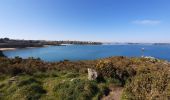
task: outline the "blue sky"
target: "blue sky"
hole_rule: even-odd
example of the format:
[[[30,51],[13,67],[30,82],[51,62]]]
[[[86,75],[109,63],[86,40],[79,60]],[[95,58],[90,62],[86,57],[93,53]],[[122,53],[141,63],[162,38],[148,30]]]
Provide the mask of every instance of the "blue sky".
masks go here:
[[[17,39],[29,39],[62,40],[74,40],[93,41],[116,42],[170,42],[170,0],[0,0],[0,37],[7,37]]]

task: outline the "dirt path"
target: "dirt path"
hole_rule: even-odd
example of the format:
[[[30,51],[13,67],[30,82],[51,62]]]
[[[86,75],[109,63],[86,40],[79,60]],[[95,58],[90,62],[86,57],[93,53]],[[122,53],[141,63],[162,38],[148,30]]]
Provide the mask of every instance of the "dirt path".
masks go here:
[[[115,88],[111,88],[111,91],[108,96],[103,97],[102,100],[120,100],[121,99],[122,91],[123,93],[123,88],[121,87],[113,87]]]

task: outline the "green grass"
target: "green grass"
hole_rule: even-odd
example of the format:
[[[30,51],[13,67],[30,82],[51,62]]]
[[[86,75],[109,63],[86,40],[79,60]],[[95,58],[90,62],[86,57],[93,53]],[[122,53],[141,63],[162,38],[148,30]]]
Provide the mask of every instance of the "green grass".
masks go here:
[[[47,63],[42,61],[38,59],[25,59],[17,58],[13,59],[3,58],[0,57],[0,100],[100,100],[104,96],[108,95],[110,91],[112,86],[115,87],[119,87],[123,88],[122,100],[153,100],[151,99],[165,100],[170,98],[170,64],[164,61],[158,60],[153,60],[141,58],[136,58],[116,57],[108,58],[94,61],[90,61],[70,62],[68,61],[52,63]],[[96,81],[91,81],[87,79],[87,68],[91,68],[96,69],[100,77],[98,77]]]
[[[53,69],[53,71],[43,72],[39,72],[32,74],[34,75],[21,74],[16,76],[15,75],[15,80],[11,82],[9,81],[14,78],[13,76],[5,77],[1,76],[0,89],[0,95],[1,93],[0,99],[5,100],[35,100],[39,99],[44,100],[73,100],[77,99],[76,100],[82,99],[80,100],[88,100],[94,98],[100,92],[100,88],[98,88],[98,86],[97,82],[93,81],[89,81],[87,78],[87,74],[81,74],[73,72],[68,72],[56,71],[56,73]],[[11,94],[12,92],[12,96]]]

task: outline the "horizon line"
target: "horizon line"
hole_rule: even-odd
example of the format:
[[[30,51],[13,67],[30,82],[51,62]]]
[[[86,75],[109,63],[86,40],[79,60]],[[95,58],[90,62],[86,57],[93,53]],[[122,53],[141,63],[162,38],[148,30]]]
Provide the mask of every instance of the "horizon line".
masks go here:
[[[27,39],[21,38],[23,39],[16,38],[12,38],[6,37],[2,38],[2,36],[0,39],[9,38],[7,39],[14,40],[28,40],[41,41],[76,41],[89,42],[99,42],[107,44],[125,44],[129,43],[136,44],[153,44],[157,43],[166,44],[170,44],[170,42],[136,42],[128,41],[124,42],[126,41],[122,42],[124,41],[118,41],[120,42],[116,41],[97,41],[93,40],[95,41],[89,40],[70,40],[72,39],[68,40],[64,39],[66,40],[55,40],[41,39]]]

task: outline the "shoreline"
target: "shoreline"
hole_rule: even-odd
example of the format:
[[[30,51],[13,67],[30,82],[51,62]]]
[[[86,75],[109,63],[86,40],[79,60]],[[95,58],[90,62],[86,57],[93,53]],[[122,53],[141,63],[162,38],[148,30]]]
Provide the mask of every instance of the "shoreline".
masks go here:
[[[16,50],[18,48],[0,48],[0,51],[5,51],[12,50]]]
[[[37,46],[33,47],[23,47],[25,48],[32,49],[30,48],[35,48],[44,47],[57,46],[69,46],[74,44],[69,44],[71,45],[47,45],[39,46],[35,47]],[[19,48],[0,48],[0,51],[4,51],[15,50]]]
[[[15,50],[19,48],[0,48],[0,51],[4,51]],[[36,48],[40,48],[38,47],[23,47],[29,49]],[[53,45],[42,45],[44,46],[40,46],[43,47],[48,47]]]

